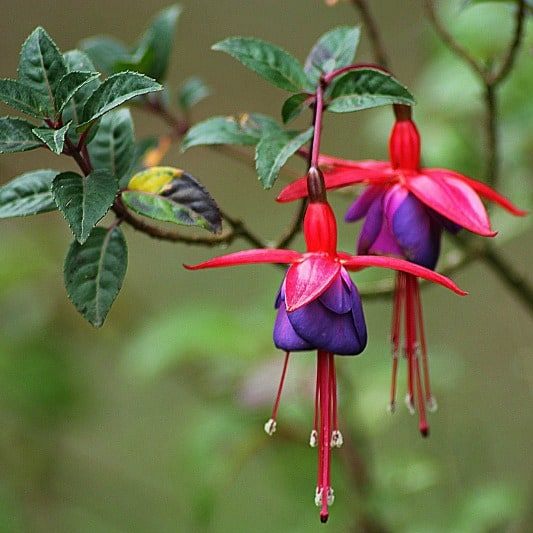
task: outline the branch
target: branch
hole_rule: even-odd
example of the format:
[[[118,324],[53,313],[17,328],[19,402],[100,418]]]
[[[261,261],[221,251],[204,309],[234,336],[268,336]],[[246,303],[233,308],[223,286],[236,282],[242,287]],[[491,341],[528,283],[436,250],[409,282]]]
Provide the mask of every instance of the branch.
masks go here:
[[[366,28],[370,42],[372,47],[375,60],[378,64],[388,69],[389,67],[389,61],[376,23],[365,0],[351,0],[353,6],[357,9]]]
[[[510,73],[514,64],[516,56],[521,44],[524,33],[526,12],[526,0],[517,0],[517,9],[515,17],[515,24],[513,33],[513,37],[506,52],[499,69],[495,70],[490,76],[487,81],[488,84],[495,86],[502,82]]]
[[[478,75],[482,81],[485,81],[485,67],[459,43],[442,23],[437,14],[433,0],[424,0],[427,15],[434,29],[444,43],[454,54],[460,58],[471,67],[472,71]]]

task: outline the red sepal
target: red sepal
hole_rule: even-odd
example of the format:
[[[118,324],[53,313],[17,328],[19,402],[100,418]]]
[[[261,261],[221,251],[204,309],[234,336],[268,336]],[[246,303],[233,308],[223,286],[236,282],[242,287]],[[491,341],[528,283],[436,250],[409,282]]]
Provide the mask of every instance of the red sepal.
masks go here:
[[[313,301],[321,295],[331,285],[335,278],[339,273],[341,265],[326,254],[309,254],[301,262],[291,265],[287,273],[285,284],[286,299],[285,299],[287,311],[293,311]]]
[[[493,236],[497,233],[492,231],[486,210],[476,192],[462,180],[450,177],[445,178],[436,174],[430,175],[416,174],[407,177],[405,185],[407,189],[415,195],[418,199],[438,213],[471,232],[484,236]]]
[[[405,260],[386,256],[352,256],[348,259],[346,255],[342,255],[341,262],[344,267],[349,270],[358,270],[368,267],[378,267],[391,269],[407,273],[427,280],[441,285],[460,295],[466,295],[468,293],[459,288],[453,281],[446,277],[431,270]]]
[[[323,173],[326,187],[326,189],[330,190],[363,183],[370,184],[386,184],[392,181],[393,176],[389,171],[379,172],[370,169],[351,167],[337,167],[329,170],[324,169]],[[303,177],[294,181],[282,190],[276,199],[279,202],[290,202],[307,196],[307,178]]]
[[[517,207],[508,199],[484,183],[461,174],[447,169],[435,168],[423,169],[423,172],[429,176],[438,176],[442,178],[450,177],[458,179],[464,182],[477,192],[480,196],[499,205],[504,209],[516,216],[524,216],[528,214],[528,212]]]
[[[267,248],[265,249],[253,249],[241,251],[217,257],[195,265],[182,265],[189,270],[198,270],[208,268],[214,268],[259,263],[293,263],[303,258],[301,253],[291,250]]]

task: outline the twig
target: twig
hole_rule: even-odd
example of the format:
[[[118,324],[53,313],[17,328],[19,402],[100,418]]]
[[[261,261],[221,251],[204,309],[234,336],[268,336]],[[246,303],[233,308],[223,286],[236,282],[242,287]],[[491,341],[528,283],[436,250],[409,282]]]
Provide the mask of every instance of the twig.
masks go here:
[[[389,68],[389,62],[378,29],[378,27],[368,6],[366,0],[352,0],[352,4],[359,12],[368,34],[368,37],[371,43],[375,60],[378,64],[386,68]]]
[[[435,30],[443,42],[455,55],[459,57],[470,66],[472,70],[480,77],[482,81],[485,81],[485,67],[481,64],[457,41],[443,24],[437,14],[433,0],[424,0],[427,15]]]
[[[486,180],[492,186],[496,186],[499,179],[499,173],[500,161],[498,135],[498,119],[499,105],[497,88],[506,78],[510,73],[521,44],[525,28],[526,0],[516,0],[517,7],[512,38],[505,52],[499,67],[487,66],[481,63],[465,48],[454,38],[438,17],[433,0],[424,0],[427,15],[435,30],[445,45],[456,55],[469,65],[472,71],[477,75],[484,87],[484,97],[486,112],[487,161],[486,168]]]

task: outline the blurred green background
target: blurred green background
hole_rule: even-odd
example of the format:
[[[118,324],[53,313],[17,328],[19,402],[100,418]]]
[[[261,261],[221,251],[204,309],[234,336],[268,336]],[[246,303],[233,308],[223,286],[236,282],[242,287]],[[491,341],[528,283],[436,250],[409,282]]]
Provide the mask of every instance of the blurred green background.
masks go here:
[[[317,453],[306,445],[312,422],[314,359],[304,354],[293,357],[278,423],[281,431],[269,440],[261,427],[269,415],[283,358],[271,345],[274,298],[281,272],[268,266],[189,273],[180,267],[221,251],[155,242],[128,229],[129,266],[125,284],[104,327],[97,331],[83,321],[65,297],[61,265],[71,238],[66,224],[56,212],[32,218],[1,222],[0,262],[0,532],[254,532],[363,531],[360,516],[374,515],[390,532],[525,532],[533,530],[532,416],[533,364],[533,318],[484,265],[475,262],[453,278],[471,293],[464,300],[435,287],[423,291],[433,380],[440,410],[431,416],[432,436],[427,441],[418,437],[415,420],[402,408],[392,417],[386,411],[389,376],[389,302],[371,301],[365,305],[370,341],[363,357],[340,359],[342,417],[355,436],[358,451],[368,463],[369,487],[360,494],[337,453],[334,461],[335,502],[329,524],[320,526],[313,502]],[[329,9],[321,0],[182,0],[184,11],[179,23],[169,82],[172,88],[193,73],[204,78],[215,93],[193,111],[195,119],[254,110],[277,116],[284,96],[228,57],[210,51],[211,44],[229,35],[253,35],[278,43],[302,58],[318,36],[335,25],[357,23],[356,11],[346,2]],[[481,89],[466,67],[440,45],[424,18],[420,0],[371,2],[396,74],[415,93],[426,164],[448,166],[482,178],[484,140]],[[132,43],[154,13],[168,3],[151,0],[73,2],[20,0],[2,3],[0,76],[14,77],[20,44],[35,26],[43,25],[64,51],[74,47],[83,37],[104,33]],[[175,146],[164,161],[184,168],[203,181],[225,210],[246,220],[256,232],[274,239],[291,215],[291,206],[273,204],[275,190],[263,193],[252,170],[202,147],[181,155]],[[530,30],[514,71],[502,88],[503,191],[530,210],[533,154],[533,37]],[[483,59],[502,51],[511,30],[510,7],[496,2],[462,9],[462,1],[440,2],[443,15],[455,34]],[[352,158],[385,157],[391,110],[374,110],[352,115],[326,117],[323,151]],[[533,260],[532,231],[529,219],[514,220],[495,210],[496,242],[522,273],[528,273]],[[70,162],[37,152],[0,158],[0,184],[33,167],[72,168]],[[137,137],[164,132],[164,126],[154,118],[135,111]],[[356,227],[342,228],[341,247],[352,250]],[[341,216],[351,197],[334,197],[335,211]],[[365,34],[357,60],[372,59]],[[356,275],[361,285],[383,274]]]

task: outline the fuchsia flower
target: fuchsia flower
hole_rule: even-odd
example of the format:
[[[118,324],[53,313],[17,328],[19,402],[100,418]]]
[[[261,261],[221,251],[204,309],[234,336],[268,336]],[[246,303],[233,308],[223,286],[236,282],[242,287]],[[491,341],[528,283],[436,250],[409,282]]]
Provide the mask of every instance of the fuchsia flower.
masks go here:
[[[365,322],[359,294],[348,273],[372,266],[393,269],[414,277],[418,276],[446,287],[461,295],[466,294],[447,278],[423,267],[398,258],[370,256],[354,256],[337,251],[337,230],[335,217],[326,199],[322,173],[311,167],[308,177],[311,196],[304,220],[304,232],[307,248],[306,253],[282,249],[254,249],[229,254],[186,268],[194,270],[257,263],[278,263],[290,265],[281,286],[276,302],[277,315],[274,330],[274,341],[276,346],[286,351],[284,367],[271,419],[265,425],[265,429],[270,435],[275,432],[277,412],[290,351],[317,350],[317,375],[315,399],[315,421],[310,441],[311,446],[319,448],[319,467],[315,501],[321,509],[320,516],[324,523],[328,517],[328,507],[333,501],[333,492],[330,481],[330,448],[342,445],[342,436],[338,428],[336,380],[334,355],[358,355],[365,348],[367,339]]]
[[[403,258],[430,269],[434,269],[439,255],[442,230],[456,232],[463,228],[483,236],[494,236],[487,213],[479,195],[498,204],[516,216],[526,214],[508,200],[484,184],[452,171],[438,168],[420,168],[420,137],[407,106],[394,106],[397,117],[390,138],[390,162],[368,160],[362,161],[350,161],[324,156],[318,157],[319,165],[324,169],[326,188],[332,189],[360,183],[368,186],[346,212],[345,221],[364,220],[357,248],[358,253]],[[431,393],[427,353],[418,283],[416,276],[400,271],[397,276],[394,303],[391,339],[392,343],[393,369],[390,402],[390,410],[395,408],[396,384],[402,320],[404,324],[404,350],[407,362],[407,392],[406,402],[411,412],[415,413],[415,402],[419,413],[419,430],[425,437],[429,431],[425,410],[436,408],[436,403]],[[300,178],[285,188],[278,197],[278,201],[285,202],[307,196],[307,178]]]

